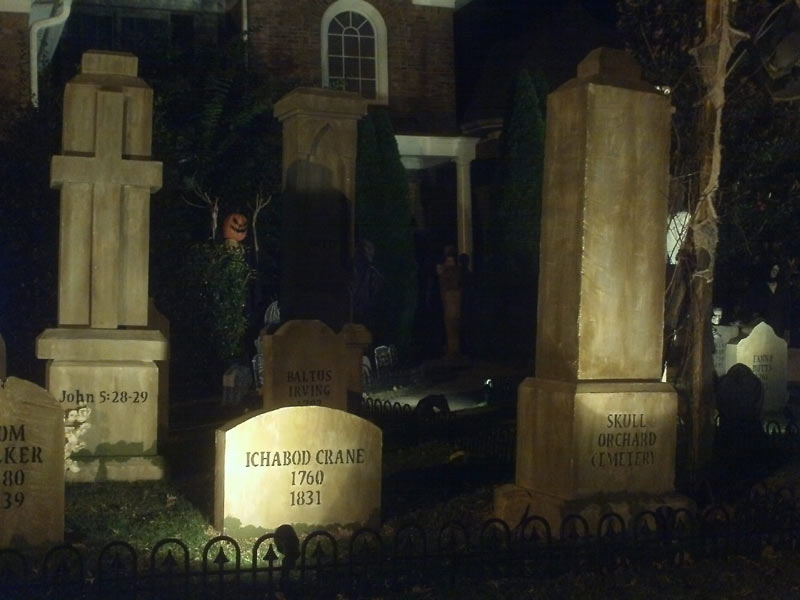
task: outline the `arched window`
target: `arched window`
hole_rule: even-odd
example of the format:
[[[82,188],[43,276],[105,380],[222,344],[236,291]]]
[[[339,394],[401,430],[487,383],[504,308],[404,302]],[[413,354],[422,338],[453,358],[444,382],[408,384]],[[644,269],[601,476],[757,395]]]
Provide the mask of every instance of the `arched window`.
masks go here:
[[[321,26],[322,46],[322,82],[324,86],[336,89],[359,92],[364,98],[385,103],[388,99],[386,47],[386,30],[384,21],[376,9],[362,0],[337,0],[328,8],[323,17]]]

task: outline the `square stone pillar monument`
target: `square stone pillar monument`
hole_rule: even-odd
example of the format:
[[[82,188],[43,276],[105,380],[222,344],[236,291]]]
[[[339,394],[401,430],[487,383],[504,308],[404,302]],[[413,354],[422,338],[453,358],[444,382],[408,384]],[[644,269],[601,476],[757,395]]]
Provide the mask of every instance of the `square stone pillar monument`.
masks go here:
[[[344,338],[346,349],[342,358],[327,356],[323,360],[343,361],[349,395],[359,395],[362,352],[372,341],[371,334],[365,327],[351,323],[352,313],[349,287],[354,246],[355,178],[358,131],[358,121],[367,113],[367,102],[357,93],[315,88],[297,88],[275,103],[274,115],[283,125],[283,170],[284,206],[282,254],[284,267],[281,282],[280,310],[284,321],[318,319]],[[274,342],[268,333],[263,347],[271,348]],[[272,402],[267,395],[268,385],[264,385],[265,407]]]
[[[297,88],[279,100],[274,107],[274,115],[283,124],[283,187],[286,192],[299,194],[335,191],[341,193],[348,202],[350,255],[352,255],[355,195],[355,170],[358,134],[357,123],[367,113],[367,103],[358,93],[316,88]]]
[[[578,75],[548,96],[535,377],[526,379],[518,390],[516,485],[498,487],[495,497],[495,513],[514,526],[524,514],[544,516],[557,536],[561,522],[568,514],[582,514],[592,524],[609,510],[631,516],[662,504],[674,504],[673,491],[678,400],[672,387],[660,382],[662,342],[671,107],[667,98],[641,79],[639,66],[625,52],[600,48],[590,53],[578,66]]]
[[[160,331],[148,329],[149,195],[161,187],[162,163],[151,160],[153,90],[137,76],[138,59],[131,54],[89,51],[82,56],[81,73],[68,82],[64,94],[62,154],[51,158],[51,186],[60,189],[60,222],[58,328],[45,330],[37,340],[37,357],[47,360],[47,388],[66,411],[84,406],[88,424],[79,440],[83,446],[75,458],[78,472],[68,472],[68,479],[81,481],[153,479],[163,476],[163,463],[156,454],[158,411],[158,371],[154,362],[167,357],[167,343]]]

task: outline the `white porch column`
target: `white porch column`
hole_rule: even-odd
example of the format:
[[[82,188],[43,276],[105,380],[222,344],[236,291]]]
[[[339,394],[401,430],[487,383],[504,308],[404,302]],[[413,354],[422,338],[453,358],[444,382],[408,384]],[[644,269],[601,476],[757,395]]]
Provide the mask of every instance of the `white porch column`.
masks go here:
[[[470,166],[475,154],[471,157],[459,156],[454,160],[456,164],[457,194],[457,226],[458,248],[459,254],[464,253],[469,255],[472,260],[473,256],[472,200],[471,186]]]
[[[472,216],[472,200],[470,166],[476,155],[476,148],[479,138],[456,136],[423,136],[395,135],[403,164],[407,170],[428,168],[451,161],[456,164],[457,194],[456,202],[457,222],[457,241],[459,253],[467,253],[472,259],[473,247]]]

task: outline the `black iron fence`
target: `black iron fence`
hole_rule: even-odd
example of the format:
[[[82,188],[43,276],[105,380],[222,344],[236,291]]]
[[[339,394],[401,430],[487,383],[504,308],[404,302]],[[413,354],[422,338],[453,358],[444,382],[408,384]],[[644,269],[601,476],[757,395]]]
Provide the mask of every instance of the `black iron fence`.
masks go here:
[[[338,539],[326,531],[311,532],[292,553],[274,533],[261,536],[246,553],[235,539],[223,535],[211,539],[196,557],[180,539],[162,539],[144,554],[124,542],[110,542],[93,557],[70,545],[57,546],[37,561],[16,550],[0,550],[0,596],[4,599],[85,599],[144,600],[187,598],[210,599],[316,599],[390,597],[417,586],[445,590],[459,582],[522,579],[529,585],[566,572],[628,568],[649,564],[678,565],[686,558],[720,557],[733,554],[758,557],[768,545],[777,550],[796,549],[800,532],[800,513],[797,498],[788,488],[769,493],[763,486],[756,486],[745,501],[734,507],[713,506],[701,512],[665,508],[641,513],[629,522],[617,513],[605,514],[595,526],[576,514],[568,517],[554,531],[543,518],[532,516],[512,527],[494,518],[471,530],[458,523],[448,523],[433,533],[411,523],[388,534],[364,528],[347,539]]]

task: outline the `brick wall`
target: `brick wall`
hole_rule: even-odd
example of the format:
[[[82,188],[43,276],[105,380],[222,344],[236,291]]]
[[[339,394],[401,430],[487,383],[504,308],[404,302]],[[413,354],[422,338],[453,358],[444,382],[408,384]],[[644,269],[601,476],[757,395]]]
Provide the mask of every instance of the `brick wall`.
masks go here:
[[[0,71],[0,120],[9,115],[15,107],[28,101],[29,89],[28,39],[28,30],[27,25],[28,17],[27,13],[0,13]]]
[[[386,24],[388,61],[389,104],[397,133],[456,133],[453,22],[453,10],[413,5],[411,0],[370,0],[371,4],[380,12]],[[322,16],[333,0],[250,0],[249,11],[250,37],[253,63],[273,76],[277,89],[284,92],[298,85],[319,86],[321,82],[321,58],[320,29]]]

